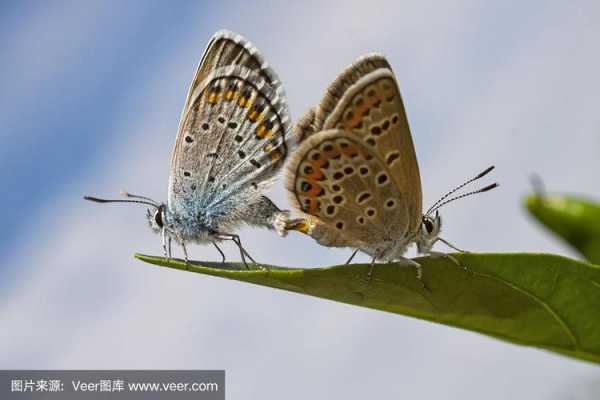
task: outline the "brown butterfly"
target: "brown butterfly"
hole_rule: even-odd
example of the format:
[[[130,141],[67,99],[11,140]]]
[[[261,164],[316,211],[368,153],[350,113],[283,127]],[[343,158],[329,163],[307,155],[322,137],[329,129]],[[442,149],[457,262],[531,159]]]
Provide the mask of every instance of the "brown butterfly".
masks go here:
[[[307,112],[295,126],[295,134],[301,143],[286,166],[286,184],[293,206],[304,214],[303,218],[288,221],[287,230],[296,230],[309,235],[322,245],[334,247],[350,247],[356,249],[351,258],[360,250],[372,256],[370,278],[375,260],[389,261],[398,260],[416,266],[418,279],[422,276],[421,266],[415,261],[403,256],[409,245],[415,243],[420,254],[446,255],[431,250],[437,240],[457,249],[440,237],[441,219],[438,210],[441,206],[462,197],[492,189],[496,184],[452,198],[448,197],[469,183],[489,173],[493,166],[447,194],[423,214],[421,184],[418,164],[406,114],[396,79],[388,61],[381,54],[368,54],[360,58],[342,72],[327,89],[320,104]]]

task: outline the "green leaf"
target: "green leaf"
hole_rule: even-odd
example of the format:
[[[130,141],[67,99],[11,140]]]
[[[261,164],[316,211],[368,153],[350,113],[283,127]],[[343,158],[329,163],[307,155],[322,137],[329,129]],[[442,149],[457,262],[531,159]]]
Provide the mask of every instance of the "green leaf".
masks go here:
[[[573,247],[584,257],[589,261],[596,264],[600,264],[600,205],[587,199],[571,196],[550,196],[530,195],[525,200],[527,208],[532,215],[547,228],[562,238]]]
[[[192,262],[189,266],[180,260],[136,254],[138,259],[157,265],[247,282],[437,322],[478,332],[515,343],[538,347],[581,359],[600,363],[600,267],[559,256],[543,254],[470,254],[452,254],[463,265],[469,267],[468,272],[445,258],[424,257],[415,259],[423,266],[423,279],[427,289],[417,280],[414,267],[395,264],[377,264],[371,281],[366,280],[369,264],[355,264],[311,269],[272,267],[262,271],[255,265],[250,265],[251,270],[243,270],[241,264],[201,263]]]

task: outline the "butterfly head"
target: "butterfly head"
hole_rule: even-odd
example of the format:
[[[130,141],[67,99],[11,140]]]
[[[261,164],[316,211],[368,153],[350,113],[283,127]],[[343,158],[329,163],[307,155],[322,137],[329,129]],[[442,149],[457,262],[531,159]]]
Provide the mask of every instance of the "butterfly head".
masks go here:
[[[436,211],[435,216],[427,215],[427,214],[423,216],[421,222],[419,231],[415,240],[417,245],[418,251],[421,253],[425,253],[429,252],[438,238],[441,230],[441,217],[438,211]]]
[[[161,204],[153,210],[147,209],[147,215],[146,213],[147,220],[152,231],[156,233],[160,233],[165,226],[167,219],[167,208],[165,204]]]

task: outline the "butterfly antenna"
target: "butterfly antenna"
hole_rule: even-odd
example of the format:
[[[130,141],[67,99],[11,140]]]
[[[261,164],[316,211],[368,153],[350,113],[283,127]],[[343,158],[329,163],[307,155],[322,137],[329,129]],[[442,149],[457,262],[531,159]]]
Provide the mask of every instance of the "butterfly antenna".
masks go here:
[[[487,186],[480,189],[463,194],[449,199],[444,201],[440,203],[434,208],[429,211],[426,215],[427,216],[432,212],[436,211],[443,206],[447,204],[456,200],[476,194],[485,192],[493,189],[499,186],[498,182]]]
[[[149,201],[139,200],[131,200],[109,199],[103,199],[90,196],[84,196],[83,198],[86,200],[99,203],[132,203],[143,204],[155,207],[155,208],[159,208],[159,206],[153,202]]]
[[[462,184],[456,187],[447,193],[443,196],[430,207],[424,215],[428,215],[436,209],[440,207],[436,207],[450,196],[467,185],[483,177],[493,170],[496,167],[492,165],[476,176],[468,180]]]
[[[132,198],[140,199],[148,201],[158,206],[158,205],[154,200],[144,196],[136,195],[123,191],[122,190],[121,195],[125,197]]]

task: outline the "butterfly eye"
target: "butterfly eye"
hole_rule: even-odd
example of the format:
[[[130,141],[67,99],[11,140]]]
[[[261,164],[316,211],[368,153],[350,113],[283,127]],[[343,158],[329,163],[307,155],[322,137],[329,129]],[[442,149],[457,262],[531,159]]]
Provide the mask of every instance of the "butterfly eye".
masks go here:
[[[163,227],[162,212],[162,207],[161,207],[155,212],[154,216],[154,220],[157,226],[161,228]]]
[[[427,233],[430,234],[433,232],[434,227],[432,221],[428,219],[424,219],[423,222],[423,224]]]

